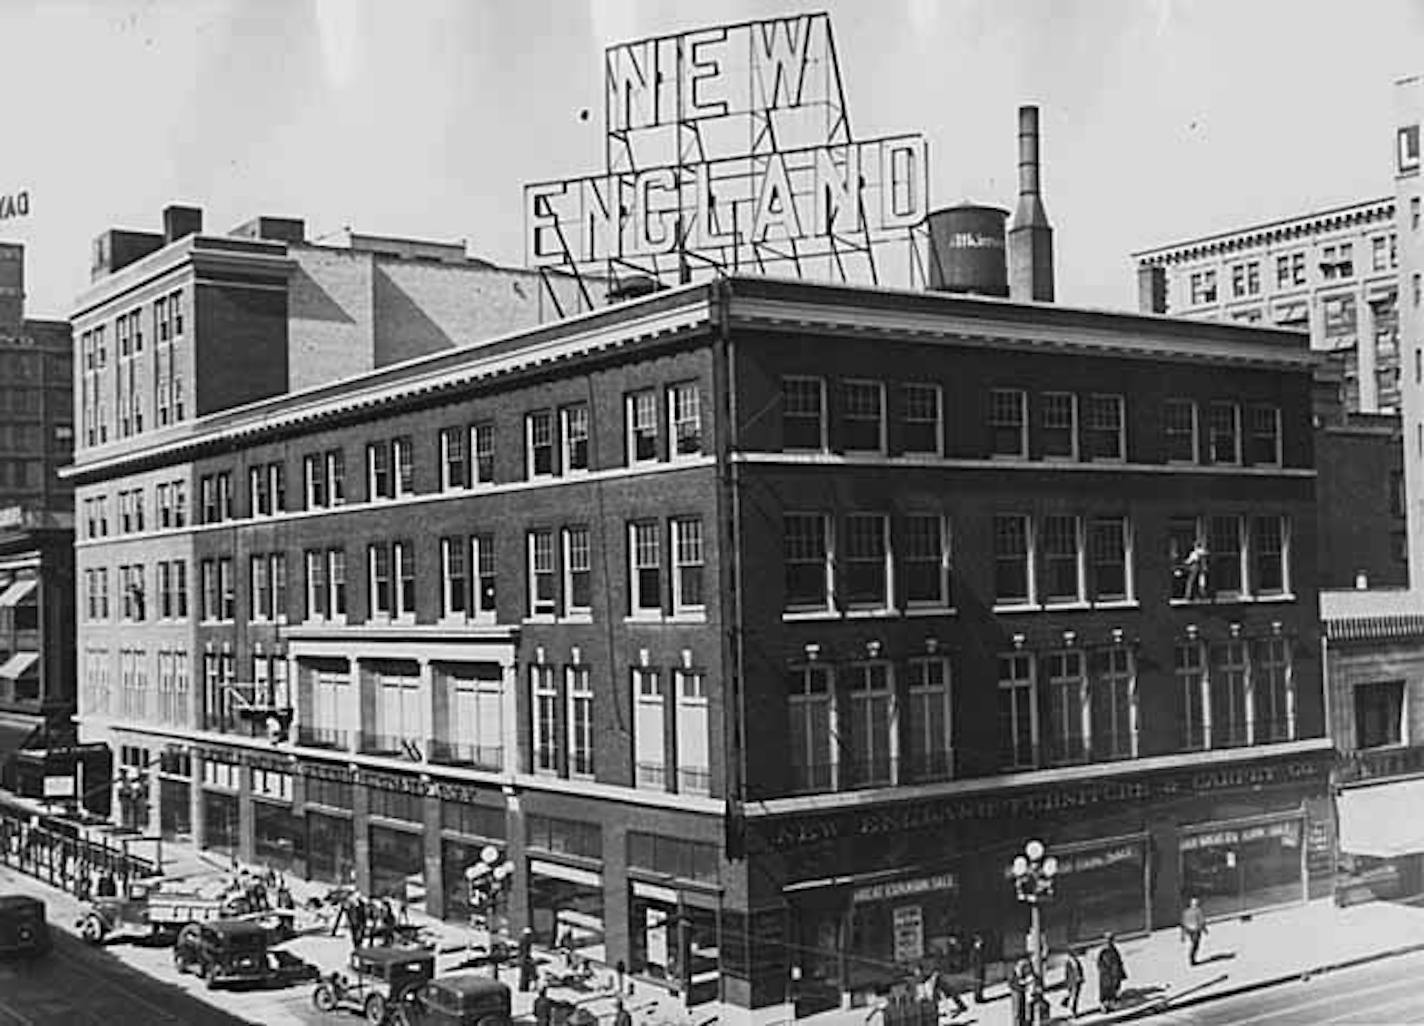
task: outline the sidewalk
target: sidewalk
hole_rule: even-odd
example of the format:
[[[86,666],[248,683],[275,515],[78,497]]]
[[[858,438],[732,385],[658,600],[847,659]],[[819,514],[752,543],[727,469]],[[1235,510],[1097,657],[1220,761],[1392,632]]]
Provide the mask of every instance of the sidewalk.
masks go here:
[[[1109,1014],[1099,1007],[1094,948],[1083,957],[1087,977],[1075,1023],[1093,1025],[1120,1022],[1308,977],[1315,974],[1424,949],[1424,909],[1378,902],[1339,909],[1328,899],[1257,915],[1248,920],[1234,919],[1211,923],[1196,967],[1188,966],[1186,948],[1176,927],[1119,943],[1128,974],[1120,1007]],[[986,1004],[975,1005],[968,993],[969,1012],[941,1022],[983,1026],[1014,1026],[1007,988],[1000,984],[988,988]],[[800,1021],[814,1026],[864,1026],[871,1007],[827,1011]],[[1056,1023],[1070,1021],[1062,1007],[1062,968],[1051,958],[1048,976],[1052,1014]]]

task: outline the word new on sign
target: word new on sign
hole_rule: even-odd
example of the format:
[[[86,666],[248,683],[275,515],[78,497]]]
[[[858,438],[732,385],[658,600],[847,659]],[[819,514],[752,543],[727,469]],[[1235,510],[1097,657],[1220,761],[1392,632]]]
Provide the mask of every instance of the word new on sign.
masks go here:
[[[29,215],[30,209],[30,201],[27,189],[16,193],[0,195],[0,221],[16,218]]]

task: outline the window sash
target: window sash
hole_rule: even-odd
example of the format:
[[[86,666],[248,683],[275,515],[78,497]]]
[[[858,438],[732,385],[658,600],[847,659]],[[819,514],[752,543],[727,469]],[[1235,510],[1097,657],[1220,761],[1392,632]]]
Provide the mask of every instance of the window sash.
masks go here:
[[[674,610],[678,612],[697,611],[705,608],[704,584],[704,561],[702,531],[702,521],[697,519],[680,519],[673,521],[673,547],[674,567],[673,588]]]
[[[885,406],[883,385],[877,382],[847,381],[842,383],[842,393],[844,406],[844,445],[847,451],[880,452],[885,451]]]
[[[889,517],[882,515],[851,515],[846,518],[845,529],[844,576],[844,599],[849,606],[882,608],[889,605]]]
[[[1189,400],[1169,399],[1164,406],[1164,429],[1168,462],[1196,463],[1198,458],[1197,405]]]
[[[1032,661],[1027,654],[1000,655],[998,685],[999,701],[1000,759],[1005,769],[1032,768],[1037,765],[1038,729]]]
[[[565,473],[589,470],[590,465],[589,446],[589,411],[586,405],[581,404],[564,408],[561,412],[564,448],[564,469]]]
[[[786,514],[783,519],[784,541],[783,553],[787,609],[823,609],[829,607],[831,590],[830,581],[831,556],[828,518],[822,514]]]
[[[1076,459],[1078,454],[1077,421],[1077,395],[1067,392],[1045,392],[1041,398],[1041,416],[1042,432],[1040,441],[1043,457],[1051,459]]]
[[[1101,460],[1125,460],[1125,433],[1124,398],[1119,395],[1089,395],[1088,399],[1085,430],[1089,458]]]
[[[995,602],[999,604],[1027,604],[1033,601],[1031,554],[1031,523],[1027,515],[996,515],[994,520]]]
[[[1078,602],[1082,600],[1082,555],[1079,517],[1074,516],[1046,516],[1042,522],[1040,542],[1044,565],[1044,600],[1050,602]]]
[[[694,455],[702,452],[700,404],[700,394],[696,383],[684,383],[671,386],[668,390],[670,433],[670,447],[674,455]]]
[[[628,463],[633,464],[657,461],[657,398],[654,390],[643,390],[631,394],[627,397]]]
[[[825,384],[822,378],[784,377],[782,381],[783,427],[783,447],[789,449],[824,450],[826,446]]]
[[[564,598],[566,614],[586,614],[590,612],[592,599],[590,535],[588,527],[573,527],[564,530]]]
[[[529,601],[530,614],[534,616],[553,616],[557,609],[557,582],[555,574],[553,531],[549,530],[531,531],[528,536],[529,583],[530,589]]]
[[[1027,400],[1026,392],[1018,389],[992,389],[990,393],[989,425],[992,454],[996,456],[1027,457],[1027,420],[1026,416]]]
[[[654,613],[660,613],[662,609],[660,532],[657,523],[634,523],[629,526],[629,559],[632,600],[631,610],[634,615]]]
[[[543,476],[552,476],[554,472],[553,418],[551,411],[537,411],[526,416],[526,427],[528,451],[528,472],[530,477]]]

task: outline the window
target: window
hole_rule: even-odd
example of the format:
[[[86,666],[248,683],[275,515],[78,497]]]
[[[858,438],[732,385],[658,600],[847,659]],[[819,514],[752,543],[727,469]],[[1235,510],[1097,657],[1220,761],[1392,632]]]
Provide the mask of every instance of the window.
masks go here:
[[[327,549],[328,611],[332,618],[344,618],[347,610],[346,603],[346,551],[340,548]]]
[[[469,485],[469,455],[467,447],[468,433],[464,427],[448,427],[441,430],[440,435],[442,478],[440,487],[445,491],[464,488]]]
[[[564,464],[563,473],[586,471],[590,468],[589,439],[590,433],[589,408],[585,403],[562,408],[561,412]]]
[[[939,515],[916,514],[905,517],[904,536],[899,550],[900,562],[900,575],[903,579],[905,600],[908,608],[946,608],[951,607],[949,526],[947,519]]]
[[[1041,442],[1043,457],[1050,459],[1077,459],[1077,398],[1075,394],[1062,392],[1047,392],[1041,398],[1042,431]]]
[[[1030,549],[1030,525],[1028,516],[1016,514],[994,516],[995,603],[1002,605],[1028,604],[1033,601]]]
[[[322,454],[309,454],[304,457],[303,466],[306,508],[311,509],[326,507],[328,503],[328,487],[325,461]]]
[[[218,614],[220,619],[229,621],[235,619],[235,577],[233,567],[233,560],[229,557],[222,557],[217,560],[217,573],[219,596]]]
[[[882,515],[851,515],[846,518],[844,558],[844,599],[849,608],[887,608],[890,604],[889,577],[889,548],[888,544],[889,518]]]
[[[390,445],[383,441],[369,444],[367,448],[368,476],[368,499],[372,501],[381,498],[394,498],[394,486],[391,465]]]
[[[1022,389],[993,389],[990,393],[989,423],[991,434],[991,453],[996,456],[1027,457],[1027,428],[1026,419],[1027,397]]]
[[[1202,644],[1194,641],[1175,645],[1174,674],[1180,703],[1178,719],[1183,731],[1182,742],[1185,750],[1198,750],[1208,747],[1208,711],[1207,676]]]
[[[783,406],[783,445],[785,449],[824,450],[827,444],[826,434],[824,380],[817,377],[784,377],[781,382]]]
[[[668,411],[672,452],[676,455],[696,455],[702,451],[699,392],[695,381],[673,385],[668,390]]]
[[[655,522],[632,523],[629,527],[630,581],[631,590],[630,609],[632,615],[659,615],[662,611],[659,528]]]
[[[494,541],[493,535],[481,534],[472,538],[472,567],[474,574],[473,612],[477,617],[489,621],[496,619],[496,583]]]
[[[533,714],[533,768],[536,773],[556,774],[560,772],[559,730],[558,711],[559,698],[554,667],[534,666],[530,668],[530,674]]]
[[[1078,517],[1056,515],[1044,517],[1042,522],[1041,541],[1044,566],[1044,600],[1049,603],[1082,602],[1082,566]]]
[[[413,618],[416,614],[415,579],[415,557],[413,543],[408,541],[397,541],[392,544],[392,554],[397,586],[395,593],[395,616]]]
[[[1283,595],[1289,591],[1286,567],[1286,520],[1279,516],[1253,516],[1251,520],[1250,548],[1252,565],[1252,589],[1255,595]]]
[[[656,393],[650,389],[631,393],[627,398],[627,433],[628,450],[627,457],[629,464],[657,461],[658,421]]]
[[[1193,306],[1217,302],[1217,286],[1216,273],[1213,269],[1204,271],[1191,273],[1189,277],[1190,295],[1190,302]]]
[[[1099,518],[1090,520],[1088,544],[1090,598],[1095,602],[1129,601],[1132,594],[1129,577],[1128,536],[1126,520],[1120,517]]]
[[[1121,395],[1090,395],[1087,400],[1085,439],[1088,458],[1096,460],[1123,460],[1125,456],[1125,433],[1124,400]]]
[[[1281,442],[1281,421],[1279,408],[1274,406],[1258,405],[1250,408],[1250,431],[1248,445],[1249,459],[1252,464],[1261,465],[1280,466],[1282,461]]]
[[[1320,261],[1322,276],[1326,281],[1353,277],[1353,243],[1343,242],[1333,245],[1322,246]]]
[[[342,505],[345,499],[344,486],[344,452],[340,450],[332,450],[325,453],[327,476],[329,486],[330,506],[336,506]]]
[[[849,451],[872,452],[885,452],[884,386],[880,383],[864,381],[846,381],[842,385],[843,408],[843,447]]]
[[[270,619],[271,601],[271,587],[268,573],[269,563],[266,555],[252,555],[250,559],[250,575],[251,601],[250,620],[255,621]]]
[[[836,779],[835,752],[832,741],[835,734],[834,692],[832,669],[819,665],[806,665],[792,668],[787,675],[790,757],[793,790],[804,792],[823,791],[834,788]]]
[[[305,604],[307,620],[317,620],[326,618],[328,607],[328,597],[325,554],[320,550],[307,550],[304,554],[305,578]]]
[[[1195,463],[1198,459],[1197,444],[1198,435],[1197,422],[1197,407],[1193,401],[1185,399],[1167,399],[1164,405],[1164,428],[1167,460],[1171,462]]]
[[[565,616],[587,616],[591,614],[592,584],[590,537],[588,527],[579,526],[565,529],[563,533],[564,543],[563,563],[564,577],[563,594]]]
[[[1356,684],[1354,688],[1354,708],[1356,747],[1362,749],[1401,745],[1406,742],[1403,716],[1405,693],[1405,682],[1401,680]]]
[[[495,481],[494,462],[494,425],[486,423],[474,425],[471,429],[470,447],[472,455],[471,468],[472,484],[491,484]]]
[[[831,552],[827,517],[821,514],[788,514],[783,517],[783,551],[785,582],[785,609],[792,611],[824,610],[830,607],[831,585]]]
[[[950,691],[949,686],[950,674],[948,661],[941,657],[911,658],[906,665],[908,705],[906,718],[908,750],[902,780],[921,781],[949,779],[953,774]]]
[[[1131,650],[1122,644],[1092,650],[1090,655],[1089,706],[1090,737],[1089,750],[1090,758],[1100,761],[1135,757],[1137,750],[1135,677]]]
[[[1243,566],[1243,540],[1240,517],[1232,516],[1218,516],[1209,517],[1207,543],[1210,562],[1210,585],[1216,595],[1238,595],[1244,593]]]
[[[1233,265],[1232,276],[1233,298],[1239,298],[1258,295],[1260,291],[1260,264],[1256,261]]]
[[[466,612],[469,582],[467,564],[467,551],[465,539],[458,537],[441,538],[442,574],[442,616],[448,618],[463,618]]]
[[[1047,687],[1048,721],[1045,733],[1047,762],[1058,765],[1083,762],[1087,757],[1088,726],[1086,722],[1089,712],[1087,679],[1084,670],[1084,655],[1079,649],[1045,654],[1043,658],[1043,678]]]
[[[1208,408],[1209,457],[1213,464],[1237,464],[1241,463],[1240,439],[1239,408],[1233,403],[1212,402]]]
[[[548,410],[528,414],[526,418],[527,473],[528,477],[552,476],[554,472],[553,416]]]
[[[1295,735],[1295,714],[1289,643],[1282,637],[1256,639],[1252,644],[1251,659],[1254,743],[1258,744],[1292,740]]]
[[[282,511],[285,507],[285,497],[284,466],[278,462],[249,467],[249,510],[251,516],[269,516]]]
[[[1210,563],[1204,527],[1195,517],[1174,517],[1168,521],[1168,557],[1173,577],[1171,599],[1176,600],[1206,599],[1208,593]]]
[[[554,539],[552,530],[536,530],[528,533],[529,599],[529,615],[534,616],[553,616],[557,609],[557,582],[555,574]]]
[[[942,392],[939,385],[905,384],[902,388],[903,427],[901,444],[904,452],[923,453],[941,455],[943,451]]]
[[[1276,260],[1277,288],[1285,288],[1306,284],[1305,255],[1302,251],[1291,254],[1278,256]]]
[[[852,663],[848,668],[848,715],[843,724],[847,751],[842,768],[841,786],[860,786],[893,783],[895,779],[899,734],[892,672],[888,662]]]
[[[370,611],[373,616],[390,617],[393,608],[392,600],[391,553],[388,543],[373,543],[368,548]]]
[[[592,777],[594,773],[593,720],[593,692],[590,669],[583,667],[567,667],[566,671],[568,740],[569,763],[568,768],[570,776]]]
[[[1378,236],[1371,239],[1371,269],[1376,272],[1388,270],[1387,253],[1387,238],[1383,236]]]
[[[1004,769],[1031,768],[1037,764],[1037,711],[1034,693],[1031,656],[1021,653],[998,656],[999,727],[1000,731],[1000,762]]]
[[[665,746],[665,711],[664,696],[658,671],[645,668],[634,668],[631,673],[634,702],[634,741],[635,787],[662,790],[667,786]]]
[[[202,587],[200,615],[203,620],[210,620],[217,619],[219,615],[219,590],[216,560],[206,559],[200,563],[201,589]]]
[[[1251,743],[1247,712],[1249,700],[1247,646],[1245,641],[1230,641],[1211,646],[1210,695],[1208,707],[1208,746],[1213,748],[1242,746]]]
[[[395,497],[410,495],[414,494],[413,446],[411,438],[405,436],[392,439],[391,444],[392,459],[395,471],[394,476]]]
[[[705,608],[704,585],[704,563],[702,525],[701,519],[678,519],[672,521],[674,570],[673,579],[673,610],[675,614],[701,612]]]
[[[697,670],[679,669],[673,672],[674,690],[677,698],[676,719],[676,748],[678,764],[677,789],[680,793],[707,795],[710,791],[710,772],[708,699],[705,675]]]

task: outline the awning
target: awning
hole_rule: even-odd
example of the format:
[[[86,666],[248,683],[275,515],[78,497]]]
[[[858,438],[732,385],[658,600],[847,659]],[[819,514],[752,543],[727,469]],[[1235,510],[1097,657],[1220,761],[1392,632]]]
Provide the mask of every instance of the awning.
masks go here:
[[[32,578],[28,578],[11,583],[0,595],[0,607],[16,607],[37,588],[38,582]]]
[[[1338,797],[1340,851],[1345,853],[1386,858],[1415,853],[1424,853],[1424,818],[1418,814],[1424,806],[1424,779],[1411,780],[1342,789]]]
[[[17,680],[36,665],[40,658],[38,653],[25,651],[21,651],[14,654],[0,666],[0,678],[13,680]]]
[[[45,721],[39,717],[28,717],[17,715],[0,715],[0,766],[6,765],[16,752],[24,748],[42,733]]]

